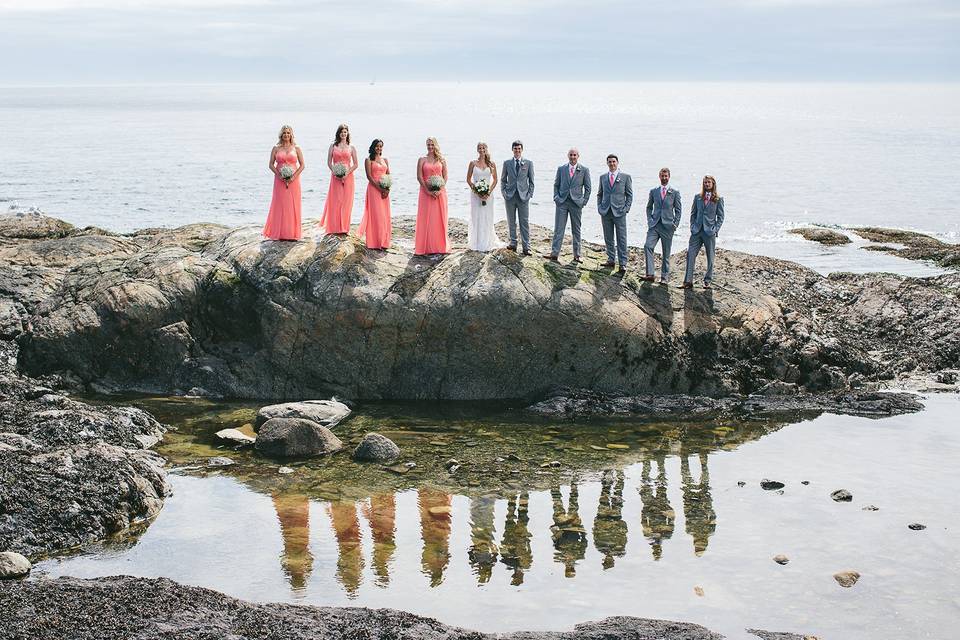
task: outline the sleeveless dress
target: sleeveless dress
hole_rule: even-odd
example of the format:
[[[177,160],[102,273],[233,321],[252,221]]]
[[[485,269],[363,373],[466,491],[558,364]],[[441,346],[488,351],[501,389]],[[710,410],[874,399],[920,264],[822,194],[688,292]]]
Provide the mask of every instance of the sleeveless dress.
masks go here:
[[[342,181],[331,173],[330,184],[324,209],[320,222],[327,234],[349,233],[354,194],[354,173],[349,173]],[[348,167],[352,164],[352,153],[350,148],[344,149],[334,146],[332,160],[333,164],[341,163]]]
[[[301,190],[300,179],[299,175],[288,184],[278,176],[275,176],[271,203],[267,219],[262,233],[264,237],[273,240],[298,240],[301,236]],[[275,155],[275,161],[278,167],[288,165],[298,168],[298,159],[295,151],[278,150]]]
[[[448,207],[446,187],[442,188],[437,197],[433,197],[425,187],[421,186],[418,201],[418,207],[415,232],[415,255],[448,254]],[[442,176],[443,168],[442,163],[425,161],[422,165],[422,176],[425,181],[432,176]]]
[[[471,203],[471,213],[468,228],[468,249],[485,252],[493,250],[500,243],[494,229],[494,199],[492,190],[485,206],[479,196],[471,189],[470,199]],[[474,166],[472,177],[474,185],[484,179],[489,185],[493,185],[492,171],[489,167],[484,169]]]
[[[364,212],[358,231],[358,236],[366,238],[366,247],[374,249],[385,249],[390,247],[391,241],[391,211],[389,194],[385,199],[381,194],[380,189],[368,181]],[[387,173],[387,167],[383,164],[376,162],[370,162],[370,171],[375,183],[377,182]]]

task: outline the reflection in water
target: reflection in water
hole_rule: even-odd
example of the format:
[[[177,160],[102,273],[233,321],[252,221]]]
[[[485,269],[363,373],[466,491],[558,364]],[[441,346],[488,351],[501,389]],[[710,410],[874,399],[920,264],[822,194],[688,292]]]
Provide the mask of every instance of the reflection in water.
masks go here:
[[[507,501],[507,512],[501,546],[501,562],[513,570],[511,584],[517,586],[523,583],[525,571],[531,567],[532,563],[531,535],[528,529],[529,520],[528,511],[529,497],[527,492],[523,492],[518,495],[512,495]]]
[[[627,543],[627,524],[622,520],[623,494],[625,479],[623,471],[608,470],[603,474],[601,493],[593,530],[594,544],[597,550],[604,555],[602,565],[605,570],[614,566],[614,557],[624,557]]]
[[[313,557],[309,549],[309,518],[310,504],[308,496],[301,494],[274,493],[271,498],[279,521],[284,550],[281,560],[281,564],[294,593],[302,592],[312,570]]]
[[[389,565],[396,548],[395,537],[395,530],[396,510],[395,497],[392,493],[371,496],[369,503],[365,503],[362,508],[365,517],[369,523],[372,533],[374,547],[373,552],[373,567],[376,577],[376,585],[383,587],[389,585]]]
[[[587,548],[587,533],[580,518],[578,500],[578,488],[576,483],[571,483],[568,508],[564,510],[560,486],[551,487],[551,494],[553,506],[553,523],[550,527],[555,550],[554,557],[557,562],[564,564],[566,577],[571,578],[575,576],[575,566],[577,561],[584,559]]]
[[[452,498],[450,494],[438,490],[427,488],[422,488],[418,491],[423,549],[421,563],[424,573],[429,576],[431,586],[435,587],[442,583],[444,572],[450,560],[449,545],[449,539],[451,528],[451,508]]]
[[[639,490],[642,503],[641,521],[644,535],[651,544],[654,559],[659,560],[662,556],[662,541],[669,539],[672,535],[674,527],[675,512],[670,506],[667,494],[667,482],[664,456],[657,456],[658,474],[655,484],[650,479],[651,463],[649,459],[643,461],[641,483]]]
[[[470,511],[471,521],[471,546],[468,552],[469,563],[477,576],[479,585],[489,581],[498,557],[498,550],[494,536],[494,527],[496,496],[485,495],[472,499]]]
[[[701,556],[707,548],[709,536],[714,534],[716,526],[716,515],[714,511],[709,484],[708,458],[706,453],[698,454],[700,465],[700,482],[694,483],[691,477],[688,456],[681,454],[681,476],[684,514],[685,520],[685,530],[693,538],[695,555]]]
[[[360,526],[355,502],[330,502],[328,510],[338,545],[337,577],[350,597],[355,597],[361,581],[364,562],[361,545]]]

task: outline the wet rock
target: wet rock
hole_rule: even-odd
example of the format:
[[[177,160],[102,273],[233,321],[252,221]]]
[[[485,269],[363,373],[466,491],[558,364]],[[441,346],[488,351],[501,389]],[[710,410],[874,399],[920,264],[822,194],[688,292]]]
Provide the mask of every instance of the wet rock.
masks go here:
[[[841,502],[851,502],[853,498],[853,494],[844,489],[840,489],[832,492],[831,497],[834,501]]]
[[[392,440],[378,433],[370,433],[365,435],[363,439],[356,448],[353,453],[353,459],[358,461],[375,462],[383,463],[396,459],[400,454],[400,449]]]
[[[295,471],[294,469],[286,466],[282,466],[278,468],[278,474],[283,475],[288,475],[294,473]]]
[[[210,467],[220,467],[231,466],[237,463],[230,458],[223,456],[215,456],[207,459],[207,465]]]
[[[458,468],[461,464],[459,460],[452,458],[444,462],[444,466],[448,471],[454,468]]]
[[[240,447],[251,446],[255,444],[256,438],[247,435],[237,429],[232,428],[228,428],[216,432],[215,436],[220,441],[233,446]]]
[[[313,421],[300,418],[273,418],[268,420],[260,427],[255,444],[257,452],[269,457],[302,458],[331,454],[341,449],[344,445],[329,429]]]
[[[908,525],[909,530],[919,531],[923,530],[927,528],[926,525],[919,523],[912,523]]]
[[[804,480],[800,483],[805,486],[806,486],[810,484],[810,481],[806,480]]]
[[[765,490],[777,490],[785,488],[785,484],[781,482],[775,480],[763,479],[760,483],[761,488]]]
[[[5,579],[24,577],[30,573],[32,566],[28,559],[19,553],[8,551],[0,552],[0,580]]]
[[[747,629],[747,632],[752,634],[764,640],[820,640],[815,636],[783,632],[774,632],[756,629]]]
[[[812,241],[825,245],[842,245],[851,243],[850,237],[838,231],[826,228],[818,227],[803,227],[789,230],[789,233],[800,235],[806,239]]]
[[[886,245],[874,248],[906,259],[930,261],[945,267],[952,268],[960,267],[960,249],[956,244],[947,243],[928,235],[916,232],[903,230],[872,227],[853,228],[854,233],[872,242],[897,244],[901,247]]]
[[[936,378],[937,382],[942,384],[953,385],[957,384],[958,380],[958,371],[944,371],[937,373]]]
[[[857,571],[848,570],[836,573],[833,576],[839,585],[845,588],[853,587],[861,576]]]
[[[862,508],[863,511],[878,511],[879,509],[880,508],[874,505],[867,505],[863,507]]]
[[[308,400],[310,401],[293,402],[267,406],[260,409],[257,414],[254,429],[259,432],[263,424],[274,418],[297,418],[309,420],[328,428],[333,428],[350,414],[351,410],[344,404],[334,400]]]
[[[785,565],[789,563],[789,558],[783,554],[779,554],[773,557],[773,561],[781,565]]]

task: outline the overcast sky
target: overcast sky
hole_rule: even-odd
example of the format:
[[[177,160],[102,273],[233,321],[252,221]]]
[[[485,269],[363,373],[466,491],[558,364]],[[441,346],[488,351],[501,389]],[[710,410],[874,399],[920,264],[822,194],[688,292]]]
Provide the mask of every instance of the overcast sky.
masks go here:
[[[452,80],[783,80],[960,81],[960,0],[668,0],[658,3],[641,0],[393,0],[385,3],[362,0],[0,0],[0,85],[23,84],[240,81],[411,80],[435,79]]]

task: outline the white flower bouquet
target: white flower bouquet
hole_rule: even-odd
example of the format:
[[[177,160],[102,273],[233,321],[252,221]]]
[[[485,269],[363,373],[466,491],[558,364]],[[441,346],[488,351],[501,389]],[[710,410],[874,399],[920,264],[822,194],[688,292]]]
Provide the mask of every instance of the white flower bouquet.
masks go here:
[[[293,177],[297,171],[293,165],[282,165],[279,170],[279,176],[284,180],[286,188],[289,188],[289,182]]]
[[[487,202],[483,197],[489,195],[490,191],[490,185],[486,179],[482,179],[475,183],[474,184],[473,189],[478,196],[480,196],[482,206],[486,206]]]
[[[427,177],[426,184],[428,191],[435,192],[439,192],[445,186],[445,182],[442,177],[438,175]]]
[[[378,186],[382,189],[386,191],[390,190],[392,186],[392,177],[388,174],[384,174],[378,181]]]
[[[344,178],[347,174],[347,166],[342,163],[335,163],[332,168],[332,172],[335,177],[340,178]]]

